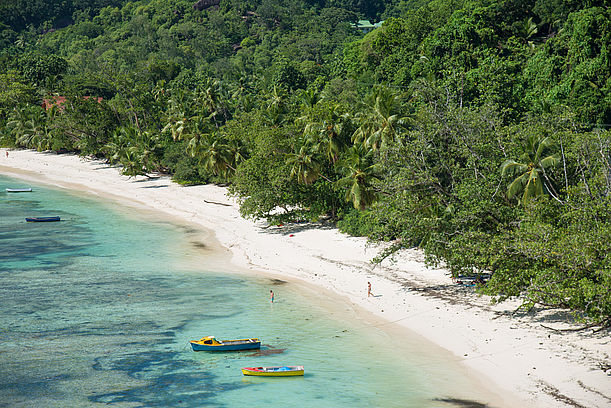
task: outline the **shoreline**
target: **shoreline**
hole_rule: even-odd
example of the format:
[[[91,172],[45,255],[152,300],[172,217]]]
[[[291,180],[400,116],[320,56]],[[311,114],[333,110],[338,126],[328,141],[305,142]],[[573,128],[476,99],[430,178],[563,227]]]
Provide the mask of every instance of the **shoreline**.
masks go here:
[[[231,262],[242,269],[256,271],[324,288],[350,304],[361,308],[392,325],[397,324],[450,352],[468,371],[500,391],[509,406],[520,406],[517,400],[530,407],[606,407],[611,405],[611,371],[604,370],[611,358],[611,342],[608,330],[596,333],[591,330],[561,333],[546,329],[542,325],[560,328],[567,327],[567,317],[557,312],[511,315],[519,304],[513,301],[491,306],[489,298],[475,295],[472,290],[453,284],[446,271],[426,267],[419,250],[403,250],[394,258],[374,267],[369,261],[384,247],[368,243],[365,238],[349,237],[328,226],[301,224],[279,227],[240,218],[236,200],[226,196],[226,189],[211,185],[185,187],[175,184],[167,177],[148,179],[144,177],[130,178],[120,175],[118,168],[95,160],[87,160],[74,156],[12,149],[6,158],[3,149],[0,153],[0,173],[12,177],[100,195],[125,204],[164,213],[181,220],[184,225],[195,224],[213,232],[219,244],[231,252]],[[367,296],[367,281],[372,283],[373,298]]]

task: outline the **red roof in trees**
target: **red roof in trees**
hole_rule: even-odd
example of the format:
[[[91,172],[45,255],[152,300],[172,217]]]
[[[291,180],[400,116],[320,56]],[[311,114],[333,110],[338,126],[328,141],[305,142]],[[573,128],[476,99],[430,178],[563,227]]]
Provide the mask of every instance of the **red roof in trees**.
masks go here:
[[[53,108],[51,107],[56,107],[61,110],[63,110],[63,106],[67,100],[64,96],[55,95],[48,98],[43,99],[42,107],[46,110]],[[104,99],[101,97],[84,96],[82,97],[84,100],[88,100],[91,98],[99,103]]]

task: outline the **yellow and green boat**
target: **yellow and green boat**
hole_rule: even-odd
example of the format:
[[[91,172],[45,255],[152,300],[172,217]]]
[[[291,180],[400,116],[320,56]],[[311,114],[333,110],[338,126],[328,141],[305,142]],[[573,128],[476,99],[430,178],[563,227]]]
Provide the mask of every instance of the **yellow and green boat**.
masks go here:
[[[304,366],[272,366],[270,367],[248,367],[242,368],[242,374],[249,376],[270,376],[275,377],[298,376],[304,376]]]

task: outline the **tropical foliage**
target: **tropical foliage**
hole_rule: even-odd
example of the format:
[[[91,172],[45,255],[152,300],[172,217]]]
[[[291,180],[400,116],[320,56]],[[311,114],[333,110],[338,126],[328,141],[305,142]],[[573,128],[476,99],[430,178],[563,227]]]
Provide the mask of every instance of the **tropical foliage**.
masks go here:
[[[134,177],[164,172],[182,184],[223,183],[240,199],[242,215],[277,222],[330,220],[345,232],[395,243],[379,259],[402,247],[421,246],[430,262],[445,265],[454,275],[488,273],[493,276],[481,290],[499,299],[520,296],[526,306],[570,309],[579,319],[601,325],[611,325],[611,134],[611,12],[605,1],[492,0],[223,0],[219,1],[169,0],[24,1],[10,0],[0,4],[0,145],[58,151],[99,157],[122,166],[124,174]],[[385,20],[381,27],[365,34],[353,25],[360,19]]]

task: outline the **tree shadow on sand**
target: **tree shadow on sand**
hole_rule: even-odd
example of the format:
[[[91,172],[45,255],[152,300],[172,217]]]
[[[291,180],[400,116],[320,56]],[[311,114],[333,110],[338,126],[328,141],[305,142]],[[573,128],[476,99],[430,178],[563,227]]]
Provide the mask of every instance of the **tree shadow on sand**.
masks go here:
[[[320,222],[300,222],[283,224],[267,225],[261,228],[267,233],[282,235],[288,235],[310,230],[314,229],[319,230],[328,230],[336,228],[334,224],[325,220]]]

